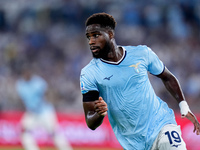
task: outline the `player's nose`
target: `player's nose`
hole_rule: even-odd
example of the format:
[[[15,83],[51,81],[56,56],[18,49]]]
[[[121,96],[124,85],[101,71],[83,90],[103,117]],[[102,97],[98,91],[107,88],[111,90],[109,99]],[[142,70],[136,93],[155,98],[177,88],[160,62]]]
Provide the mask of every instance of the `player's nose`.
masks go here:
[[[91,45],[95,44],[95,38],[91,37],[89,40],[89,45]]]

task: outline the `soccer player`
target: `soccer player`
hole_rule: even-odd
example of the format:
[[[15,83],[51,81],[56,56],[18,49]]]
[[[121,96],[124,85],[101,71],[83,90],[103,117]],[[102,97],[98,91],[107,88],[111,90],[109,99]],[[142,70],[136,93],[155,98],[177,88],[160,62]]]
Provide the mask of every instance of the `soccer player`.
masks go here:
[[[32,73],[28,67],[29,66],[23,66],[21,70],[21,77],[17,80],[16,85],[16,89],[18,94],[20,98],[23,102],[26,109],[26,111],[23,116],[21,120],[22,128],[22,133],[21,140],[22,144],[25,149],[26,150],[39,150],[39,148],[31,132],[32,131],[38,127],[42,127],[44,129],[49,133],[53,140],[56,147],[60,150],[72,150],[72,148],[66,139],[60,134],[56,130],[58,126],[56,114],[54,108],[52,104],[46,100],[45,96],[48,88],[47,86],[48,86],[45,80],[39,76]]]
[[[175,118],[173,110],[169,108],[167,104],[156,95],[148,78],[148,71],[162,80],[167,89],[177,101],[180,107],[181,114],[183,118],[185,117],[191,121],[194,125],[194,131],[198,136],[200,133],[200,125],[194,114],[191,112],[182,92],[181,88],[177,79],[167,68],[154,52],[148,47],[144,45],[134,46],[120,46],[116,44],[114,32],[116,22],[112,15],[104,13],[97,13],[89,17],[86,21],[86,34],[93,57],[89,64],[84,67],[81,71],[80,81],[83,98],[83,104],[86,122],[90,129],[95,130],[103,121],[104,117],[108,114],[109,121],[118,140],[122,147],[126,150],[186,150],[186,145],[181,136],[181,131],[175,120]]]

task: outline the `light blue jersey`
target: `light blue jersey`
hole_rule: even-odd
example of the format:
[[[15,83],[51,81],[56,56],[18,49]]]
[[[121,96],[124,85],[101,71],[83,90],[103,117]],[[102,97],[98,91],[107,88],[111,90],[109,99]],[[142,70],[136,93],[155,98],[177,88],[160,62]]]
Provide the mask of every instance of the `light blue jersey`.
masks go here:
[[[47,89],[47,85],[46,81],[41,78],[41,77],[34,75],[34,77],[33,75],[29,81],[27,81],[23,79],[19,79],[16,84],[16,88],[18,93],[20,97],[24,103],[25,107],[26,107],[27,111],[34,113],[41,113],[45,111],[53,110],[53,106],[45,100],[45,96],[44,98]]]
[[[150,83],[148,76],[148,72],[154,75],[159,75],[164,70],[164,66],[155,53],[151,49],[146,46],[124,46],[124,55],[122,59],[117,63],[106,62],[106,61],[99,59],[92,59],[90,63],[85,67],[82,70],[80,79],[81,83],[81,90],[83,94],[89,91],[94,90],[98,91],[108,105],[108,115],[110,123],[115,134],[119,142],[125,150],[149,150],[157,136],[162,127],[167,124],[176,124],[175,117],[173,112],[164,101],[157,97]]]

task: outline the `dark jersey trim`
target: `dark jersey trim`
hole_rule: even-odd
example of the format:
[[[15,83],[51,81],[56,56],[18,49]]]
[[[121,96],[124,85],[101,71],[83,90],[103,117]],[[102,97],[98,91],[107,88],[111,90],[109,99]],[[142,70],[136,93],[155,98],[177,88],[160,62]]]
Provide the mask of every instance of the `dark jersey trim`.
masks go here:
[[[97,91],[90,91],[84,94],[83,95],[83,102],[91,102],[99,99],[99,92]]]
[[[156,75],[157,76],[161,75],[165,70],[165,64],[163,70],[160,74]]]
[[[102,59],[100,59],[102,62],[113,65],[119,65],[125,58],[127,54],[126,50],[122,47],[124,51],[124,54],[122,59],[118,62],[117,63],[115,62],[106,61]]]
[[[151,74],[155,76],[158,76],[162,74],[165,70],[165,64],[162,71],[162,72],[157,75],[150,73]]]

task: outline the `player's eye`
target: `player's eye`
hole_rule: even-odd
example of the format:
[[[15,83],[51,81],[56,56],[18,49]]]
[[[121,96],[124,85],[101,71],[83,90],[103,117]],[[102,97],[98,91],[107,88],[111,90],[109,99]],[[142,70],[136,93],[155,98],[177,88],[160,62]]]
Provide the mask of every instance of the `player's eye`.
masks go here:
[[[94,34],[90,36],[88,35],[86,36],[88,40],[91,40],[91,38],[95,39],[99,37],[101,35],[99,34]]]
[[[89,41],[91,37],[90,36],[86,36]]]
[[[94,37],[97,38],[99,37],[99,34],[95,34]]]

